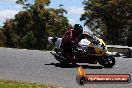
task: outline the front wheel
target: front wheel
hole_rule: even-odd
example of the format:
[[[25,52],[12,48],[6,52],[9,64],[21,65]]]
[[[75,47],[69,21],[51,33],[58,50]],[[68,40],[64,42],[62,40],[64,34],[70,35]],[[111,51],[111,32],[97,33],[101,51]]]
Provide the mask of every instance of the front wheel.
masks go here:
[[[110,56],[104,56],[98,61],[100,65],[101,64],[103,66],[107,68],[112,67],[115,65],[115,58],[113,56],[109,55]]]

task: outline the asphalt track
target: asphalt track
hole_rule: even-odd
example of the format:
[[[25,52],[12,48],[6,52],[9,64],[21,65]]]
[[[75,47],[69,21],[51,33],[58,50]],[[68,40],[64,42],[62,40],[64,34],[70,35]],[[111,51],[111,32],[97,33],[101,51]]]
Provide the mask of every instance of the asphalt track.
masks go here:
[[[78,85],[76,81],[77,67],[79,66],[73,67],[71,66],[65,67],[59,64],[54,58],[48,51],[23,50],[17,49],[4,48],[0,48],[0,79],[13,80],[30,82],[34,82],[44,84],[50,84],[59,86],[61,88],[132,88],[132,84],[131,82],[128,84],[86,84],[83,86]],[[99,65],[81,64],[86,70],[88,74],[128,74],[132,75],[132,58],[116,58],[116,65],[112,68],[103,68]]]

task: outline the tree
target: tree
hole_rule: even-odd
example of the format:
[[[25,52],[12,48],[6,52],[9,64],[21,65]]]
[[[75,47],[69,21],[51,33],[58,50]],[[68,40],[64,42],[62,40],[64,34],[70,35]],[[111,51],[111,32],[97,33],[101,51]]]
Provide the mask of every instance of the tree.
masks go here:
[[[33,33],[34,32],[28,32],[27,35],[22,38],[23,47],[29,49],[34,49],[35,43],[36,43],[36,39]]]
[[[7,40],[6,44],[10,47],[28,48],[29,49],[40,49],[42,50],[47,48],[48,40],[47,42],[47,37],[50,36],[62,37],[62,36],[67,29],[72,26],[68,23],[68,19],[63,15],[66,13],[66,9],[65,11],[61,5],[59,9],[49,8],[48,7],[49,3],[50,5],[50,0],[32,0],[35,1],[31,3],[30,0],[17,0],[16,3],[21,5],[22,6],[24,10],[19,12],[15,15],[15,19],[11,19],[11,21],[6,22],[4,26],[3,25],[4,30],[4,34],[6,35]]]
[[[132,11],[132,5],[131,7],[132,1],[130,0],[86,0],[82,3],[84,4],[84,8],[85,12],[82,15],[80,19],[80,20],[85,21],[85,23],[84,25],[88,26],[93,31],[97,34],[99,35],[106,41],[110,44],[125,44],[124,39],[128,40],[128,32],[131,30],[130,27],[132,24],[131,19],[132,21],[132,14],[131,9]],[[127,44],[128,46],[128,43]]]
[[[15,29],[15,25],[13,19],[7,19],[5,23],[4,24],[6,25],[3,26],[3,30],[2,30],[4,37],[5,35],[4,42],[5,43],[7,47],[17,47],[16,44],[17,46],[20,38],[18,38],[20,37],[16,35],[14,29]]]
[[[71,28],[72,27],[69,23],[67,17],[63,16],[68,13],[67,12],[64,8],[63,10],[63,6],[64,5],[60,4],[58,9],[56,9],[50,8],[49,11],[50,15],[49,15],[51,19],[49,20],[48,21],[48,25],[49,29],[50,29],[52,30],[47,30],[52,33],[52,35],[48,35],[48,36],[61,37],[63,36],[67,29]]]
[[[3,28],[0,28],[0,47],[6,47],[5,42],[6,38],[3,32]]]

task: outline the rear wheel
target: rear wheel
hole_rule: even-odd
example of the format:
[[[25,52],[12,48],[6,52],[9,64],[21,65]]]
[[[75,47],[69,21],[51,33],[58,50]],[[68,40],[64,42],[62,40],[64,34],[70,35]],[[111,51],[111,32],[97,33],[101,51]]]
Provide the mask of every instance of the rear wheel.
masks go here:
[[[65,64],[65,65],[69,64],[67,60],[68,59],[64,59],[55,55],[56,56],[54,56],[56,60],[60,62],[61,64]]]

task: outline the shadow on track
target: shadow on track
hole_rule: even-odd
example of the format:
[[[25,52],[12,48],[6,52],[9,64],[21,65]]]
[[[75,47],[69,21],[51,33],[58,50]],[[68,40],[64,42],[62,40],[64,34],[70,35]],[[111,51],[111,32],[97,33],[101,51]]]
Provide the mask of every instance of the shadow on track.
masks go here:
[[[55,67],[66,68],[76,68],[81,66],[85,69],[102,69],[104,67],[100,66],[95,66],[83,65],[77,65],[79,64],[74,65],[70,64],[66,65],[59,63],[52,63],[48,64],[43,64],[46,65],[54,65]]]

